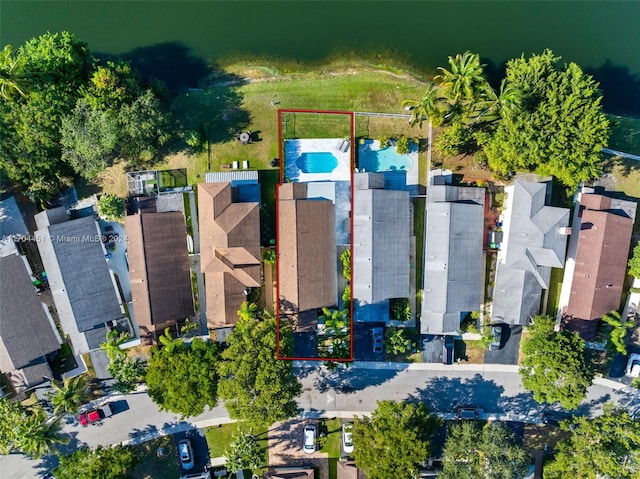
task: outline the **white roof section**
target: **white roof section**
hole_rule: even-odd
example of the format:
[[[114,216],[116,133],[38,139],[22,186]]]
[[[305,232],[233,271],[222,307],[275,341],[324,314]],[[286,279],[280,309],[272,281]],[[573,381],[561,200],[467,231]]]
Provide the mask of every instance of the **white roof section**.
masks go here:
[[[205,183],[223,183],[227,182],[231,183],[240,181],[245,182],[258,182],[258,170],[236,170],[238,171],[215,172],[209,172],[205,173]]]
[[[492,314],[492,320],[514,324],[528,324],[530,318],[539,313],[542,290],[549,287],[551,268],[564,268],[567,237],[565,230],[569,223],[569,209],[545,206],[547,183],[517,181],[506,188],[507,198],[503,221],[504,238],[498,255]]]
[[[14,196],[12,196],[4,200],[0,201],[0,241],[9,236],[14,235],[28,235],[28,230],[25,223]]]

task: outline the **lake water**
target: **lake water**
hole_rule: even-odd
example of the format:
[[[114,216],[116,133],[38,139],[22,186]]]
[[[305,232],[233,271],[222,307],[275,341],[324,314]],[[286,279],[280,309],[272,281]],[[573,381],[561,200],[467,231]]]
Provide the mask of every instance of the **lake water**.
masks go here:
[[[117,54],[134,59],[144,56],[148,68],[175,74],[175,83],[201,73],[203,63],[239,55],[260,55],[312,63],[321,62],[338,54],[354,54],[387,63],[389,57],[400,58],[417,70],[430,71],[436,66],[446,64],[447,56],[470,49],[497,66],[507,59],[524,53],[539,52],[548,47],[568,61],[575,61],[596,75],[606,93],[609,107],[640,112],[640,1],[540,2],[459,1],[451,2],[423,1],[193,1],[23,1],[1,0],[0,5],[0,43],[18,45],[30,38],[47,31],[69,30],[88,43],[93,52],[105,54]]]

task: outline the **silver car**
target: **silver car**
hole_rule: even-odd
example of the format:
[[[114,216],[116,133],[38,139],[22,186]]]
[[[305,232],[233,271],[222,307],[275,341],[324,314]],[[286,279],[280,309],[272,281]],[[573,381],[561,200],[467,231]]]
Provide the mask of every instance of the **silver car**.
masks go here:
[[[383,353],[383,327],[376,327],[372,329],[373,349],[373,353]]]
[[[304,429],[304,439],[303,448],[304,452],[310,454],[316,451],[316,447],[315,441],[316,437],[316,426],[311,424],[307,424]]]
[[[194,468],[195,464],[193,450],[191,441],[187,438],[181,440],[178,444],[178,452],[180,459],[181,466],[185,470],[189,470]]]

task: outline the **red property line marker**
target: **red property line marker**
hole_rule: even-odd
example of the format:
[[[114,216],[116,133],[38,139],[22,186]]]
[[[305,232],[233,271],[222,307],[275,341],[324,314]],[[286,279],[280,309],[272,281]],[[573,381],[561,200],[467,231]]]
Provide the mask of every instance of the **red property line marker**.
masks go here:
[[[279,171],[279,182],[276,186],[276,226],[275,230],[276,248],[276,258],[279,258],[278,221],[279,217],[278,210],[279,187],[284,181],[284,159],[282,129],[282,117],[283,113],[301,113],[314,114],[345,115],[349,117],[350,121],[350,181],[351,185],[350,206],[350,212],[353,212],[353,195],[355,156],[355,112],[345,111],[323,110],[291,109],[277,109],[278,131]],[[288,357],[280,355],[280,339],[279,276],[279,261],[276,259],[276,335],[277,339],[276,348],[276,358],[283,360],[292,360],[349,362],[353,361],[354,336],[353,305],[353,287],[350,288],[350,354],[349,358]],[[350,214],[350,252],[353,253],[353,214]],[[351,278],[353,278],[353,254],[351,254]]]

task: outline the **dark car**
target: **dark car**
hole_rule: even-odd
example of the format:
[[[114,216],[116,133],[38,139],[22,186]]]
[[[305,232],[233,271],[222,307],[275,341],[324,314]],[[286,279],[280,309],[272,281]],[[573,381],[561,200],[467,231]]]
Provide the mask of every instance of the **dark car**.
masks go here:
[[[463,420],[478,420],[484,412],[481,408],[475,407],[459,407],[456,411],[456,418]]]
[[[377,354],[383,352],[383,327],[376,327],[372,329],[372,334],[373,352]]]
[[[544,424],[556,427],[560,427],[561,422],[570,420],[573,418],[570,414],[557,411],[545,411],[542,416],[542,420]]]
[[[498,351],[501,346],[503,327],[502,325],[493,325],[491,329],[492,335],[492,340],[488,347],[489,351]]]
[[[454,337],[450,335],[442,336],[443,348],[443,354],[442,356],[443,364],[452,364],[454,359],[454,348],[455,342]]]

